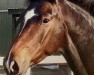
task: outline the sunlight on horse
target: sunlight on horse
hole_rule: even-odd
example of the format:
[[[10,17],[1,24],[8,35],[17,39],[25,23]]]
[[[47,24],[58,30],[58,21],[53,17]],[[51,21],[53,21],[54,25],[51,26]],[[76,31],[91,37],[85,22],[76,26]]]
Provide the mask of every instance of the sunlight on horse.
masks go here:
[[[75,75],[93,75],[94,73],[94,32],[94,18],[88,13],[76,5],[66,0],[38,0],[32,1],[34,0],[28,0],[29,4],[28,8],[24,12],[22,17],[20,17],[21,20],[20,25],[23,27],[19,30],[21,30],[18,35],[11,49],[6,57],[5,56],[4,63],[4,67],[8,75],[24,75],[26,71],[29,67],[34,65],[43,60],[43,59],[57,51],[59,48],[63,48],[61,52],[64,56],[68,64],[73,71]]]

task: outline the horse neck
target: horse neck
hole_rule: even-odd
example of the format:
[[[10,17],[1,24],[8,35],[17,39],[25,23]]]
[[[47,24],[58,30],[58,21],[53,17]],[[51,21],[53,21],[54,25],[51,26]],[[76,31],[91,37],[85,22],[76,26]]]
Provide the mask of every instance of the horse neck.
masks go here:
[[[86,43],[90,41],[92,41],[94,46],[94,19],[92,16],[89,16],[91,15],[76,5],[71,3],[70,2],[65,0],[65,2],[62,6],[62,13],[64,17],[64,18],[67,23],[68,30],[71,38],[75,38],[73,39],[74,41],[78,40],[76,43],[80,42],[78,43],[81,44],[81,42],[86,42]]]

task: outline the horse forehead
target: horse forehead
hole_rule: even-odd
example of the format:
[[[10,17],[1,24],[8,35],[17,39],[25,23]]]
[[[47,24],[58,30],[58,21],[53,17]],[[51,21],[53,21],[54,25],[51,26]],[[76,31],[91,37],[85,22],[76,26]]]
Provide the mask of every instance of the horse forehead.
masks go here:
[[[38,15],[38,13],[36,14],[35,12],[36,8],[40,5],[40,1],[38,4],[38,2],[35,2],[31,3],[27,9],[26,14],[25,12],[24,18],[25,22],[24,20],[24,26],[26,24],[28,20],[33,18],[33,17]]]
[[[25,20],[24,24],[26,24],[28,20],[33,18],[34,16],[38,16],[40,14],[47,13],[49,9],[51,10],[49,3],[39,3],[39,4],[30,9],[29,8],[25,14],[24,19]],[[36,4],[36,3],[35,2],[35,4]],[[35,12],[36,12],[36,13],[35,14]]]
[[[39,15],[35,13],[35,11],[36,7],[33,8],[28,10],[27,11],[24,16],[24,22],[21,30],[19,34],[20,35],[24,29],[27,24],[27,22],[31,19],[36,16],[37,16]]]
[[[33,17],[38,15],[39,14],[35,14],[35,9],[37,8],[33,8],[33,9],[27,11],[25,15],[25,24],[29,19],[33,18]]]

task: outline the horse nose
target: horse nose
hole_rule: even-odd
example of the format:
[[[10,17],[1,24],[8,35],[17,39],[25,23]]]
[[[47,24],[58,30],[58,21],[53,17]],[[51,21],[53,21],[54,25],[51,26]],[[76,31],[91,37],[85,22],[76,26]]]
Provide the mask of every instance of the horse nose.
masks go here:
[[[10,73],[13,74],[18,74],[19,72],[19,67],[16,61],[14,60],[10,62]]]

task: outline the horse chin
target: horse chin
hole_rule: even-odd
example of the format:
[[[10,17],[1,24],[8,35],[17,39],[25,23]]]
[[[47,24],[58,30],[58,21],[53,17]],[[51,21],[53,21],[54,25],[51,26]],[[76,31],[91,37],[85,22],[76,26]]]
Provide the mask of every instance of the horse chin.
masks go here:
[[[26,67],[20,67],[20,70],[18,74],[15,75],[26,75],[26,74],[28,70],[28,69],[33,68],[34,68],[34,66],[38,63],[31,62],[30,64],[25,66]]]
[[[15,68],[14,71],[17,71],[17,69],[18,69],[18,72],[16,72],[16,74],[9,74],[9,75],[26,75],[26,73],[29,67],[30,67],[30,63],[29,62],[20,63],[21,64],[17,63],[18,66],[18,68],[16,66]],[[10,69],[11,70],[11,68]],[[14,73],[15,73],[15,72]]]
[[[31,67],[26,67],[28,68],[21,68],[19,73],[17,74],[14,75],[26,75],[27,70]],[[11,75],[11,74],[10,73],[10,75]]]
[[[32,62],[28,68],[28,66],[25,68],[21,68],[19,73],[15,75],[26,75],[26,74],[30,68],[34,68],[35,64]]]

